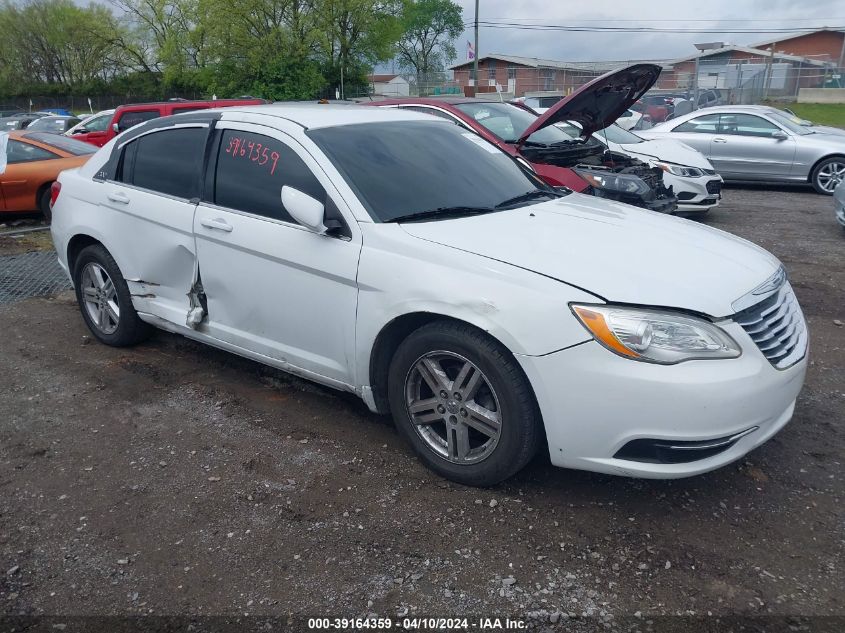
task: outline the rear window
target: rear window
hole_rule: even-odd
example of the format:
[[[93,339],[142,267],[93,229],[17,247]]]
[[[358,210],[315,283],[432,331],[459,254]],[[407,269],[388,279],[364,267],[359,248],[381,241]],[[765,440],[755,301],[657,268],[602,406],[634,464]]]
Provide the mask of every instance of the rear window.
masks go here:
[[[76,156],[92,154],[96,152],[99,148],[84,142],[50,133],[44,132],[31,132],[23,134],[24,137],[58,149]]]
[[[126,147],[124,161],[122,180],[142,188],[181,198],[189,199],[197,195],[200,173],[204,158],[205,145],[208,132],[206,127],[170,128],[144,135],[133,141]]]

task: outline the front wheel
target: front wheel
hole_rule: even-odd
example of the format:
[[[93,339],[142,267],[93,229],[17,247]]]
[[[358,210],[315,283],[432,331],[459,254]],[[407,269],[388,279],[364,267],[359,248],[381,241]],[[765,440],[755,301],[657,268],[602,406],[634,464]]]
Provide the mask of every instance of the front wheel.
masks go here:
[[[467,485],[490,486],[507,479],[526,465],[536,453],[542,441],[542,421],[530,385],[522,370],[508,350],[485,334],[468,325],[449,321],[438,321],[426,325],[411,334],[399,347],[391,362],[388,384],[388,395],[392,414],[398,428],[427,466],[445,478]]]
[[[96,244],[83,248],[74,265],[74,282],[77,300],[86,324],[97,339],[106,344],[117,347],[132,345],[146,339],[152,328],[140,319],[132,304],[128,287],[116,263],[108,251],[102,245]]]
[[[821,194],[826,195],[832,195],[839,184],[845,180],[845,157],[834,157],[823,160],[819,163],[813,171],[811,181],[816,191]]]

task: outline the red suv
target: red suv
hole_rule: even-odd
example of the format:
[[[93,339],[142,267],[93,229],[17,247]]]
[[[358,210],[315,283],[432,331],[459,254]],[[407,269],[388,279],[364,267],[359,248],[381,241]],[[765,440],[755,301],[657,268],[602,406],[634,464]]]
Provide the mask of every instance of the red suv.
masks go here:
[[[246,99],[228,99],[201,101],[173,100],[168,102],[133,104],[119,106],[115,111],[111,120],[104,130],[74,134],[72,138],[101,147],[121,132],[143,122],[160,117],[203,109],[250,105],[260,105],[268,102],[264,100],[256,98]]]

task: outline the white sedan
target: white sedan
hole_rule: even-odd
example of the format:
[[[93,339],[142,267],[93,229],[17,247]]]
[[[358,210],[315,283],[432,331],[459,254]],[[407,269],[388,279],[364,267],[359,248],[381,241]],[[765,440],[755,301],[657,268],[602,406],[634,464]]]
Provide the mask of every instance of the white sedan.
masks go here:
[[[546,446],[555,465],[623,475],[662,478],[690,476],[733,462],[777,433],[791,418],[807,367],[807,332],[804,318],[780,262],[763,249],[731,235],[684,220],[593,197],[550,189],[517,160],[462,128],[427,115],[395,109],[314,104],[227,108],[160,118],[139,125],[111,140],[83,168],[63,173],[54,189],[52,234],[60,262],[73,283],[83,319],[98,340],[117,347],[139,343],[156,326],[360,396],[372,411],[392,414],[398,428],[425,464],[444,477],[469,485],[492,485],[516,473]]]
[[[671,139],[645,139],[616,125],[612,125],[596,133],[592,137],[606,145],[609,149],[638,159],[650,165],[659,167],[664,173],[663,179],[666,186],[671,186],[678,199],[678,211],[689,213],[705,213],[720,204],[723,179],[716,172],[708,159],[698,151],[678,141]]]

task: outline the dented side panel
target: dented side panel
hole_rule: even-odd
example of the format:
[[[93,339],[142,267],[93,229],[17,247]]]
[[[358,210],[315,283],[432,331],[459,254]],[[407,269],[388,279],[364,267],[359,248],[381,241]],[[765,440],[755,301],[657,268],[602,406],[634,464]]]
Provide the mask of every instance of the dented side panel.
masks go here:
[[[136,309],[178,323],[184,323],[190,306],[189,293],[195,279],[196,253],[193,229],[194,203],[146,191],[120,183],[106,182],[98,185],[103,188],[100,219],[105,225],[102,232],[110,238],[109,250],[119,258],[118,264],[125,278]],[[118,204],[108,198],[121,193],[130,202]]]

